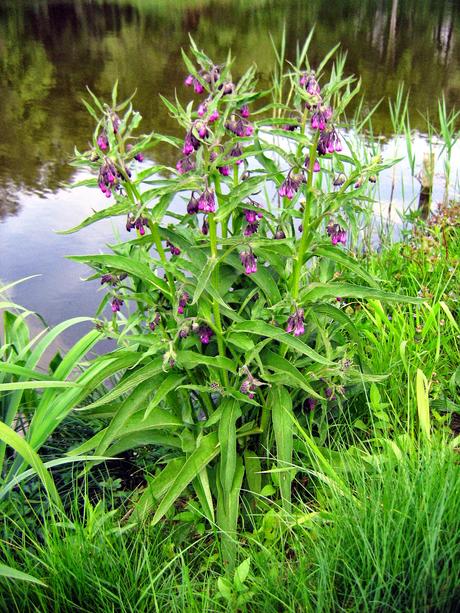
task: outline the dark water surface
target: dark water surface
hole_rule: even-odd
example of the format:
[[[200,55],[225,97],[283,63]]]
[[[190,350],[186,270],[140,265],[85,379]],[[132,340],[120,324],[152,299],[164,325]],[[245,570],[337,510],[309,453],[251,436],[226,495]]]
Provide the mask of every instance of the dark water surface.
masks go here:
[[[316,28],[309,59],[313,66],[337,41],[348,54],[347,71],[361,76],[368,106],[395,94],[399,82],[404,81],[410,89],[414,128],[426,125],[416,112],[435,114],[438,96],[443,92],[450,107],[460,98],[460,8],[457,2],[435,0],[133,0],[105,2],[101,0],[45,1],[0,0],[0,280],[9,281],[39,272],[42,276],[14,289],[15,300],[40,313],[52,324],[74,315],[93,315],[100,296],[94,283],[84,284],[79,278],[86,273],[81,266],[64,260],[63,255],[96,252],[113,240],[121,225],[114,222],[101,223],[72,236],[58,236],[52,231],[73,226],[101,205],[101,194],[90,190],[68,191],[60,186],[73,178],[74,170],[67,163],[75,145],[84,149],[94,127],[80,101],[87,85],[100,96],[107,96],[117,77],[123,97],[137,90],[135,105],[144,117],[142,130],[178,131],[158,97],[159,92],[170,98],[177,87],[180,95],[187,96],[182,86],[184,72],[179,49],[188,45],[188,32],[217,62],[222,60],[230,46],[236,59],[234,73],[242,72],[252,61],[257,63],[261,82],[267,84],[273,61],[270,33],[277,42],[286,23],[288,56],[294,56],[296,41],[303,41],[314,24]],[[386,103],[375,113],[375,129],[389,136],[391,129]],[[172,164],[171,152],[165,151],[163,161]]]

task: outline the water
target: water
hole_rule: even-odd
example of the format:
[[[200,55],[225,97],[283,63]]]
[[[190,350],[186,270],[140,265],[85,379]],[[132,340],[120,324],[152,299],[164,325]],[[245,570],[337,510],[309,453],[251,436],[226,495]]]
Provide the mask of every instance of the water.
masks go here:
[[[188,32],[217,62],[223,59],[230,46],[236,59],[234,73],[239,73],[256,61],[259,81],[266,86],[273,61],[270,33],[277,42],[286,23],[288,56],[294,57],[296,41],[303,41],[313,25],[317,26],[310,56],[313,66],[337,41],[348,54],[347,71],[361,76],[367,106],[371,107],[382,98],[393,97],[401,80],[411,89],[412,127],[424,131],[426,123],[417,111],[435,116],[438,95],[444,93],[449,107],[460,97],[460,10],[458,3],[446,1],[396,0],[279,0],[118,0],[29,1],[1,0],[0,13],[0,277],[6,282],[33,274],[42,276],[14,288],[13,299],[42,314],[50,325],[75,315],[93,315],[101,297],[96,282],[83,283],[84,267],[64,259],[65,254],[98,253],[123,225],[115,221],[100,223],[72,236],[58,236],[53,230],[69,228],[105,204],[96,190],[83,189],[72,191],[61,187],[73,178],[75,171],[67,163],[75,145],[84,149],[94,126],[80,102],[87,85],[100,96],[108,96],[114,81],[118,78],[122,97],[137,89],[136,106],[143,116],[143,129],[180,134],[158,97],[159,92],[171,98],[176,88],[182,97],[189,95],[182,87],[184,72],[179,49],[188,45]],[[375,112],[373,124],[377,133],[389,136],[392,130],[386,102]],[[405,166],[399,169],[407,192],[394,195],[397,201],[418,189]],[[172,149],[158,150],[162,162],[174,164]],[[418,162],[423,151],[423,138],[419,136]],[[389,140],[386,148],[391,152],[399,142]],[[390,180],[389,175],[382,182],[383,191]],[[67,334],[69,340],[79,335],[76,331]]]

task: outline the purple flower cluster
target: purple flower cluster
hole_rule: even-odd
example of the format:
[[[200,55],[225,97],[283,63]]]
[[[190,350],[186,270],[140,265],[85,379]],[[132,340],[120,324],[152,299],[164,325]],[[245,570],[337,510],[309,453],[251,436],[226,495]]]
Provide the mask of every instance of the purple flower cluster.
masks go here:
[[[198,199],[198,211],[206,213],[215,213],[215,200],[214,189],[206,187]]]
[[[253,125],[246,119],[249,115],[249,110],[246,106],[239,112],[242,114],[233,114],[230,118],[225,124],[226,129],[234,134],[239,137],[249,137],[253,135],[254,129]],[[242,112],[244,108],[247,108],[244,115]]]
[[[111,305],[112,312],[115,312],[113,313],[120,311],[121,306],[125,303],[124,302],[121,298],[116,297],[114,298],[113,299]]]
[[[98,182],[99,187],[108,199],[112,195],[112,191],[118,186],[119,180],[118,181],[119,174],[114,164],[110,159],[106,158],[104,162],[99,171]]]
[[[142,216],[137,218],[130,214],[127,219],[126,226],[127,231],[129,232],[133,229],[137,230],[142,237],[146,233],[144,227],[148,226],[148,219]]]
[[[182,158],[177,162],[176,167],[177,170],[181,175],[196,169],[196,166],[195,161],[189,156],[187,156]]]
[[[244,231],[244,236],[250,236],[257,232],[259,224],[259,220],[263,218],[263,212],[257,211],[250,209],[244,209],[243,211],[247,224],[247,225]],[[251,203],[258,206],[253,200]]]
[[[104,152],[108,150],[109,146],[109,142],[105,131],[102,131],[99,135],[97,139],[97,144],[100,149],[100,150]]]
[[[209,343],[211,339],[214,334],[213,330],[208,326],[207,325],[203,325],[198,328],[198,333],[201,343],[205,345],[209,344]]]
[[[304,87],[308,94],[312,96],[320,96],[321,90],[319,85],[316,79],[314,71],[310,73],[303,73],[300,78],[299,84]]]
[[[222,176],[229,176],[230,172],[230,166],[226,165],[222,166],[218,166],[217,169]],[[218,153],[214,151],[210,153],[210,161],[213,162],[218,158]]]
[[[251,250],[247,251],[240,252],[240,256],[241,262],[245,270],[245,274],[249,275],[257,272],[257,260],[255,256]]]
[[[293,173],[293,169],[291,169],[288,174],[286,178],[281,185],[278,192],[281,197],[285,197],[292,201],[300,186],[304,182],[305,178],[302,170],[298,173]]]
[[[333,128],[326,130],[322,131],[317,145],[317,151],[319,155],[325,155],[328,153],[338,152],[342,151],[342,146],[341,141],[335,129]]]
[[[154,331],[161,321],[161,318],[160,313],[156,312],[154,318],[150,323],[149,321],[149,327],[152,332]]]
[[[311,116],[311,128],[322,131],[326,129],[326,125],[332,116],[332,109],[329,107],[319,106]]]
[[[184,314],[184,310],[187,304],[190,297],[188,293],[187,292],[183,292],[181,296],[180,296],[177,313],[180,315]]]
[[[181,251],[179,247],[177,247],[168,240],[166,242],[166,246],[169,248],[170,252],[172,255],[176,256],[180,255]]]
[[[347,238],[347,233],[339,224],[331,222],[328,225],[326,229],[327,233],[331,238],[332,245],[337,245],[339,242],[346,246]]]
[[[300,336],[305,333],[304,322],[304,311],[302,308],[298,308],[288,319],[286,330],[287,333],[293,333],[294,336]]]
[[[319,159],[315,159],[313,166],[313,172],[320,172],[321,168],[320,164],[318,160]],[[307,156],[305,159],[304,165],[307,170],[311,169],[310,168],[310,156]]]

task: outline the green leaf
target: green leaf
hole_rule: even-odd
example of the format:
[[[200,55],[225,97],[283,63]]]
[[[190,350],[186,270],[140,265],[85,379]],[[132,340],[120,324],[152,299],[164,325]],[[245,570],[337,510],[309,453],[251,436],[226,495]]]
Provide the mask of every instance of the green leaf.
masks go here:
[[[5,577],[16,580],[24,581],[40,585],[46,587],[45,583],[29,574],[23,572],[0,563],[0,576]]]
[[[33,468],[42,482],[49,496],[58,507],[62,509],[62,503],[53,480],[37,453],[32,448],[27,441],[6,425],[0,421],[0,439],[13,448],[24,460],[28,464]],[[0,489],[0,499],[5,493]]]
[[[197,280],[197,284],[193,296],[192,304],[196,304],[202,293],[207,287],[209,280],[214,269],[218,261],[216,257],[210,257],[207,261]]]
[[[356,260],[351,257],[341,249],[330,245],[323,245],[315,248],[312,255],[325,257],[334,261],[349,269],[368,283],[371,287],[378,288],[378,284],[370,274],[360,266]]]
[[[148,265],[134,260],[132,258],[124,256],[107,254],[108,255],[97,255],[67,256],[69,259],[84,263],[91,266],[97,264],[112,269],[126,272],[152,285],[170,299],[171,297],[167,284],[154,273]]]
[[[158,405],[167,395],[169,393],[180,385],[185,377],[177,374],[171,373],[166,376],[166,377],[161,383],[157,390],[156,390],[154,398],[150,401],[145,412],[144,419],[147,419],[153,409],[157,407]]]
[[[292,401],[289,392],[282,386],[275,386],[270,391],[268,401],[272,410],[272,421],[276,444],[276,452],[277,464],[280,469],[284,469],[279,475],[280,488],[283,508],[289,512],[291,508],[291,493],[292,471],[288,470],[292,464],[293,442],[293,422]]]
[[[360,286],[344,283],[335,283],[321,284],[313,283],[301,293],[302,303],[307,302],[312,302],[327,298],[335,298],[338,296],[344,298],[353,298],[364,299],[368,298],[377,299],[385,301],[394,301],[404,303],[422,304],[423,300],[419,298],[397,294],[387,292],[370,287]]]
[[[201,438],[199,445],[191,455],[186,460],[182,467],[178,470],[174,479],[160,503],[155,513],[152,523],[153,525],[157,524],[189,484],[209,463],[219,452],[219,444],[217,434],[214,432]]]
[[[259,320],[247,321],[234,324],[232,330],[236,332],[244,332],[274,339],[303,354],[308,356],[314,361],[321,364],[333,367],[334,363],[319,354],[297,337],[291,336],[281,329],[272,325]]]
[[[124,199],[122,202],[118,202],[113,205],[95,213],[87,218],[78,225],[66,230],[57,231],[57,234],[66,235],[74,233],[98,221],[111,217],[127,214],[132,208],[132,204],[128,199]]]
[[[232,398],[227,398],[222,401],[222,411],[218,429],[218,434],[221,451],[221,455],[219,465],[219,475],[224,497],[228,497],[230,495],[235,474],[237,453],[236,448],[236,422],[241,414],[237,401]]]
[[[185,350],[177,351],[176,358],[177,363],[188,369],[192,369],[201,365],[227,370],[233,373],[235,372],[235,365],[231,359],[221,356],[206,356],[193,351]]]
[[[266,367],[276,372],[281,373],[291,381],[291,384],[302,389],[308,393],[313,397],[322,400],[322,398],[306,381],[306,377],[289,361],[280,355],[273,352],[271,350],[265,349],[261,356],[262,362]],[[290,383],[286,381],[286,385],[289,385]]]
[[[421,431],[426,440],[431,440],[431,423],[428,390],[428,382],[423,372],[419,369],[417,369],[416,384],[417,409]]]

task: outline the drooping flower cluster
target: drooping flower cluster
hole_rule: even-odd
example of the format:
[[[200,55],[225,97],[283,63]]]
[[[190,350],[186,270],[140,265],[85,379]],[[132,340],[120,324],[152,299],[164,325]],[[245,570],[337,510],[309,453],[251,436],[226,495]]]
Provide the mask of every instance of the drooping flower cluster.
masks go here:
[[[203,325],[198,328],[198,333],[201,343],[205,345],[209,344],[209,343],[211,339],[214,334],[213,330],[208,326],[207,325]]]
[[[226,129],[234,134],[239,137],[249,137],[253,135],[254,129],[253,125],[246,119],[249,117],[249,109],[247,105],[244,105],[240,111],[240,113],[236,113],[232,114],[229,120],[225,124]]]
[[[149,327],[152,332],[154,331],[161,321],[161,317],[160,313],[156,312],[154,317],[153,320],[149,322]]]
[[[244,231],[244,236],[250,236],[257,232],[259,225],[259,220],[263,218],[263,213],[260,211],[256,211],[252,209],[244,209],[243,211],[247,224],[247,225]],[[251,204],[255,206],[259,207],[258,203],[250,199]]]
[[[177,313],[181,315],[184,314],[184,311],[190,297],[188,293],[187,292],[183,292],[181,296],[180,296]]]
[[[308,94],[312,96],[320,96],[321,92],[321,89],[316,79],[315,72],[309,73],[302,73],[299,81],[300,85],[304,87]]]
[[[249,275],[257,272],[257,260],[253,252],[251,250],[247,251],[240,252],[240,258],[246,274]]]
[[[304,320],[304,311],[302,308],[298,308],[288,319],[286,330],[287,333],[293,333],[294,336],[300,336],[305,333]]]
[[[337,133],[335,128],[331,127],[322,131],[318,141],[317,147],[317,151],[320,156],[325,155],[328,153],[338,152],[342,151],[342,146],[340,138]]]
[[[168,240],[166,241],[166,245],[169,249],[171,254],[175,256],[176,256],[180,255],[181,251],[179,247],[176,246]]]
[[[127,231],[129,232],[133,229],[137,230],[142,237],[146,233],[144,227],[148,226],[148,219],[144,217],[140,216],[141,217],[135,218],[133,214],[129,214],[127,219],[126,226]]]
[[[111,197],[112,191],[118,187],[119,183],[119,174],[113,162],[109,158],[105,158],[104,162],[99,170],[98,183],[100,190],[104,193],[107,198]]]
[[[117,297],[114,297],[111,303],[111,308],[113,313],[119,312],[121,308],[121,307],[124,303],[124,302],[121,298]]]
[[[198,211],[206,213],[215,213],[215,196],[213,188],[206,187],[198,199]]]
[[[347,233],[339,224],[331,222],[328,225],[326,229],[328,235],[330,236],[332,245],[337,245],[339,242],[346,246],[347,238]]]
[[[295,174],[292,168],[279,188],[278,192],[281,197],[285,197],[292,200],[297,192],[301,184],[305,181],[305,176],[302,170]]]
[[[195,161],[189,156],[185,156],[178,161],[176,165],[176,168],[180,175],[185,174],[190,171],[195,170],[196,166]]]
[[[246,376],[242,383],[240,387],[240,392],[248,396],[249,399],[254,399],[257,388],[265,384],[254,377],[246,366],[242,367],[242,371]]]

